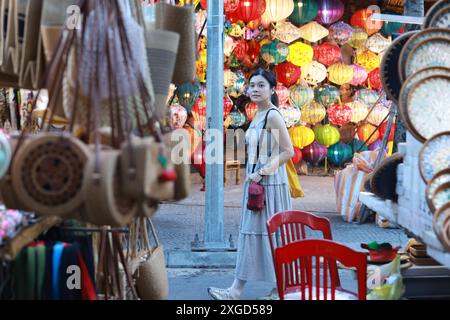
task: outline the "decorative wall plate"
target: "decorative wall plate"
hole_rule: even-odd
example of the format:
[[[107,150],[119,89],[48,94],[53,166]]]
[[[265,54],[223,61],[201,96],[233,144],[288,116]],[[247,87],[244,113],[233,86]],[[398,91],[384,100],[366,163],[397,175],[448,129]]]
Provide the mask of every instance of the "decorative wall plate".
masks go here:
[[[388,48],[385,52],[382,59],[380,67],[380,74],[381,80],[383,84],[384,89],[389,99],[397,103],[398,103],[398,97],[401,87],[399,76],[398,72],[392,72],[393,70],[397,70],[397,66],[400,54],[402,49],[405,44],[417,31],[413,31],[404,34],[394,40],[392,44]]]
[[[398,70],[401,82],[403,82],[406,80],[405,69],[406,59],[411,51],[415,46],[418,43],[424,40],[438,37],[442,37],[450,39],[450,29],[438,28],[431,28],[419,32],[410,37],[408,41],[404,45],[399,57],[398,64]]]
[[[0,178],[4,177],[4,176],[8,170],[10,165],[12,153],[11,146],[6,135],[2,132],[0,132]]]
[[[404,71],[405,79],[422,69],[435,66],[448,67],[450,68],[450,39],[445,37],[433,37],[435,38],[426,39],[419,42],[413,47],[406,58]]]
[[[432,19],[430,25],[430,27],[449,28],[450,28],[450,6],[446,6],[437,12]]]
[[[421,176],[425,183],[427,183],[439,172],[445,169],[450,167],[450,132],[444,132],[434,136],[425,143],[422,148],[419,155],[419,167]]]
[[[444,247],[450,252],[450,235],[449,237],[450,229],[450,202],[442,207],[434,214],[433,223],[433,227],[436,235]]]
[[[445,183],[449,183],[450,181],[450,168],[446,168],[446,169],[440,171],[436,174],[430,179],[427,185],[426,192],[426,197],[430,210],[432,207],[432,199],[433,195],[437,189],[439,187]]]
[[[439,1],[435,4],[429,9],[426,17],[425,18],[424,25],[423,23],[422,29],[426,29],[430,27],[431,23],[431,22],[437,13],[442,9],[446,7],[450,6],[450,0],[443,0]]]
[[[405,115],[405,119],[412,133],[419,141],[424,142],[435,135],[443,132],[450,131],[450,109],[448,106],[450,99],[450,77],[446,76],[431,76],[419,81],[411,90],[408,96]]]
[[[430,208],[432,212],[435,212],[441,208],[448,203],[450,203],[450,183],[448,182],[447,182],[438,187],[434,193],[431,199],[431,206]]]

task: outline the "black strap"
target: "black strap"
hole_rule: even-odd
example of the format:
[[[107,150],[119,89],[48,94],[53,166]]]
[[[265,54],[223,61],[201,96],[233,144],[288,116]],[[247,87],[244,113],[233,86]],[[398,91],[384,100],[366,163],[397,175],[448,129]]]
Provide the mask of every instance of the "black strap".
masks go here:
[[[253,166],[252,173],[252,175],[255,171],[256,166],[259,161],[260,145],[265,128],[266,130],[267,125],[268,117],[271,111],[274,110],[279,111],[275,108],[271,108],[267,113],[265,117],[264,124],[260,136],[258,140],[257,149],[257,154],[256,161]]]

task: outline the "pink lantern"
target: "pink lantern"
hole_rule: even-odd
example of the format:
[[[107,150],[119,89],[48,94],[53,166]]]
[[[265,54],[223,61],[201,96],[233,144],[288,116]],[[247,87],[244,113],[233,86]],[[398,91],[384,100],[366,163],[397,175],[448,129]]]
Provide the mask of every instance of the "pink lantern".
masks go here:
[[[377,90],[381,88],[382,86],[381,78],[380,77],[380,69],[378,68],[376,68],[369,73],[368,78],[368,83],[371,88]]]
[[[354,72],[353,73],[353,78],[351,82],[349,83],[355,86],[358,86],[365,82],[367,80],[368,76],[367,70],[363,67],[359,65],[354,64],[352,67]]]
[[[284,86],[282,84],[278,84],[275,90],[278,96],[279,101],[280,105],[286,104],[288,102],[290,93],[289,89],[288,89]]]
[[[177,105],[172,105],[170,108],[170,117],[171,125],[173,129],[179,129],[183,127],[186,122],[188,116],[187,111],[185,108],[180,105],[176,104]]]
[[[328,67],[329,66],[340,61],[341,59],[341,51],[339,47],[338,47],[327,42],[322,44],[315,47],[314,50],[314,59]]]
[[[329,120],[332,124],[339,126],[341,126],[350,122],[352,118],[352,109],[350,106],[346,105],[334,104],[327,109]]]
[[[339,0],[317,0],[319,6],[318,15],[316,19],[319,23],[324,24],[331,24],[339,20],[343,16],[345,9],[344,4]]]

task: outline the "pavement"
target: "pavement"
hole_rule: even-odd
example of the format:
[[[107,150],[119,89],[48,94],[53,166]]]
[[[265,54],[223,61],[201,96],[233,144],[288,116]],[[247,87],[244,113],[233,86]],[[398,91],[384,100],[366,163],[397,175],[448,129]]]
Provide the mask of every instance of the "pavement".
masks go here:
[[[388,242],[395,246],[404,246],[409,238],[401,229],[383,229],[370,222],[361,225],[344,222],[336,210],[333,177],[325,176],[300,176],[300,182],[305,193],[305,198],[293,199],[293,209],[307,211],[331,219],[333,239],[355,249],[360,249],[360,244],[373,241]],[[160,241],[163,245],[166,253],[181,252],[191,252],[191,243],[197,234],[201,241],[203,237],[205,192],[200,192],[201,184],[193,183],[191,195],[186,199],[179,202],[162,204],[159,211],[153,219]],[[168,266],[170,300],[210,300],[206,289],[211,286],[222,287],[229,287],[233,281],[234,269],[229,267],[175,268]],[[243,188],[243,184],[233,185],[234,180],[230,179],[224,191],[224,228],[226,240],[231,235],[234,241],[237,242]],[[248,283],[241,298],[245,300],[254,300],[269,293],[272,285],[261,282],[254,283]],[[356,290],[356,283],[353,272],[341,269],[340,274],[343,287],[352,290]]]

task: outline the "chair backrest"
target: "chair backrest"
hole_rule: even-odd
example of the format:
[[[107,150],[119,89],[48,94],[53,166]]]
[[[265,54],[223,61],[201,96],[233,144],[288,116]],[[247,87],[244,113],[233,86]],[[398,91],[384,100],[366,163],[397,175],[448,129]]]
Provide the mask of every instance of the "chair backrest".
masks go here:
[[[286,291],[289,292],[289,288],[297,288],[299,299],[304,300],[318,300],[322,298],[324,300],[335,300],[336,288],[334,279],[337,275],[336,270],[330,270],[330,278],[328,278],[327,262],[331,260],[340,262],[347,267],[353,267],[357,269],[358,288],[358,292],[357,296],[359,300],[365,300],[367,288],[366,286],[367,276],[367,257],[365,253],[355,251],[341,244],[328,240],[311,240],[313,239],[293,242],[276,249],[276,276],[280,300],[284,300]],[[305,281],[308,277],[311,281]],[[315,276],[312,274],[315,269]]]
[[[307,236],[305,226],[306,226],[310,229],[322,232],[323,239],[333,240],[330,221],[326,218],[317,216],[311,213],[302,211],[297,211],[286,211],[277,213],[270,218],[266,223],[269,236],[269,240],[273,258],[275,264],[275,249],[286,245],[294,241],[307,239]],[[330,270],[334,269],[337,275],[335,279],[336,283],[335,284],[338,288],[340,285],[340,281],[336,263],[330,260]]]

